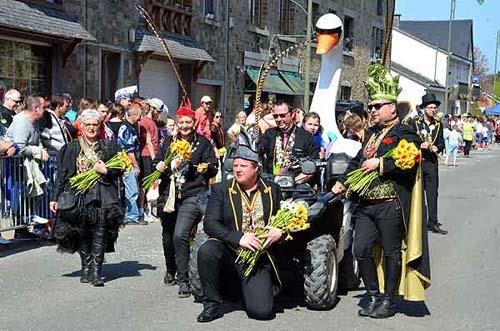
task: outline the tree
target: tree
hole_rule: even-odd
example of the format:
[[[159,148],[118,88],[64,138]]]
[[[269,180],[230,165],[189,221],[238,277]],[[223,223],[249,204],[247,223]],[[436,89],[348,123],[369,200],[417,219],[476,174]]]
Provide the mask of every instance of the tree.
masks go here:
[[[479,75],[481,79],[485,77],[487,74],[489,70],[488,61],[486,57],[476,45],[473,50],[474,62],[473,75]]]

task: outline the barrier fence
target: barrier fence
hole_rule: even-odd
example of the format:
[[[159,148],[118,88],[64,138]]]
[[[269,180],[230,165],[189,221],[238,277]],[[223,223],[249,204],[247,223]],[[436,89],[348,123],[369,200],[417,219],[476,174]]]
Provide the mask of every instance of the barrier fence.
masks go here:
[[[43,194],[36,197],[32,196],[28,190],[27,182],[28,178],[24,164],[25,158],[19,156],[11,157],[0,157],[0,232],[15,229],[24,228],[34,223],[37,217],[48,219],[54,216],[49,210],[50,194],[54,186],[57,166],[57,153],[51,153],[47,162],[40,163],[40,167],[47,182],[43,186]]]

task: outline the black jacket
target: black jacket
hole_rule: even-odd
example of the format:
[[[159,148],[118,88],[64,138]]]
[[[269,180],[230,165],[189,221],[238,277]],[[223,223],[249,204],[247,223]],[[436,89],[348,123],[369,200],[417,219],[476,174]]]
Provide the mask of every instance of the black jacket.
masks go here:
[[[413,187],[417,168],[417,165],[408,170],[402,170],[395,165],[395,161],[391,158],[381,158],[388,152],[397,146],[401,140],[405,139],[409,142],[412,142],[419,148],[421,140],[412,127],[406,124],[399,123],[390,129],[383,140],[380,144],[373,158],[380,158],[379,179],[373,181],[370,188],[372,188],[385,181],[392,181],[396,184],[405,222],[408,220],[408,216],[410,205],[411,192]],[[357,156],[350,162],[345,175],[341,176],[339,181],[343,183],[347,180],[347,174],[361,167],[361,165],[365,160],[363,155],[363,151],[371,136],[380,132],[384,128],[380,127],[373,127],[368,130],[367,135],[362,147]]]
[[[3,127],[8,128],[11,124],[13,120],[13,118],[16,114],[15,112],[10,110],[1,104],[0,105],[0,125],[5,126]]]
[[[412,126],[417,133],[423,141],[425,139],[423,134],[421,133],[424,129],[427,133],[431,133],[429,126],[433,125],[434,127],[430,136],[432,144],[438,148],[438,151],[435,153],[427,149],[422,149],[422,156],[425,161],[430,161],[434,163],[438,164],[438,154],[444,150],[445,146],[444,138],[443,133],[443,125],[441,121],[433,119],[430,124],[426,123],[423,118],[417,117],[408,121],[408,125]]]
[[[243,235],[242,228],[242,200],[240,191],[238,190],[236,181],[234,180],[227,181],[213,185],[211,195],[209,199],[204,220],[204,231],[211,237],[222,241],[231,247],[235,249],[239,247],[239,241]],[[264,211],[264,218],[267,224],[272,216],[279,210],[280,204],[281,190],[279,186],[260,178],[258,186],[261,194]]]
[[[295,127],[295,142],[292,150],[291,155],[299,159],[305,157],[313,159],[319,159],[319,149],[312,135],[300,127]],[[259,150],[259,154],[263,163],[263,171],[266,173],[273,174],[273,166],[275,155],[275,145],[277,136],[282,134],[281,130],[274,128],[269,129],[263,134]],[[300,173],[300,169],[296,170],[293,175]]]
[[[74,140],[61,148],[57,168],[55,184],[51,197],[51,201],[57,201],[58,197],[65,190],[70,189],[69,180],[72,177],[77,174],[76,164],[76,160],[80,152],[81,148],[78,140]],[[117,169],[108,169],[107,175],[102,177],[98,184],[100,193],[101,206],[119,204],[118,188],[117,183],[123,172]],[[117,154],[118,150],[115,143],[108,140],[99,139],[98,144],[100,150],[102,154],[102,161],[106,162]]]
[[[181,192],[182,199],[198,195],[202,191],[208,188],[209,179],[217,175],[218,168],[218,164],[213,147],[208,139],[196,133],[192,136],[194,140],[192,157],[189,163],[189,169],[186,178],[186,182],[182,185]],[[165,202],[168,198],[171,171],[169,170],[170,165],[166,165],[167,170],[162,174],[159,189],[160,199],[159,197],[159,202]],[[160,162],[164,160],[173,137],[169,136],[162,145],[153,162],[154,167]],[[202,174],[198,173],[196,167],[199,163],[208,163],[208,169],[206,173]]]

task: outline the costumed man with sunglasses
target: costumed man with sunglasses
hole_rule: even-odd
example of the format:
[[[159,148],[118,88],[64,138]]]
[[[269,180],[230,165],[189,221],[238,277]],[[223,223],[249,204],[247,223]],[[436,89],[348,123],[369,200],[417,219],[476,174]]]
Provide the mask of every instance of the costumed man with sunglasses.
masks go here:
[[[443,127],[441,122],[436,116],[440,102],[433,93],[426,93],[422,98],[422,104],[419,106],[423,113],[414,119],[410,120],[409,124],[413,126],[422,140],[421,146],[422,154],[422,167],[424,188],[426,197],[427,224],[429,231],[445,235],[449,232],[441,228],[437,218],[438,201],[439,173],[438,169],[439,161],[438,154],[444,150],[445,144],[443,134]]]
[[[277,175],[282,175],[290,172],[294,176],[296,184],[304,184],[310,181],[314,175],[308,175],[301,173],[300,167],[297,169],[290,169],[293,160],[299,160],[302,158],[315,159],[319,159],[319,149],[316,144],[314,137],[302,128],[297,127],[290,108],[286,102],[278,102],[273,108],[272,113],[276,123],[276,127],[268,129],[262,136],[259,154],[263,163],[263,171],[268,174]]]
[[[419,171],[418,161],[405,170],[392,158],[387,156],[388,152],[394,149],[404,139],[418,149],[421,141],[413,128],[400,122],[397,111],[396,102],[399,93],[398,78],[393,78],[384,66],[372,65],[369,69],[369,78],[365,85],[370,97],[369,110],[374,126],[369,129],[361,150],[349,164],[347,173],[357,169],[362,169],[366,175],[375,171],[377,176],[369,185],[366,191],[357,191],[354,184],[348,185],[347,176],[342,176],[332,189],[335,194],[346,192],[350,198],[359,202],[354,214],[355,222],[354,254],[358,261],[360,273],[367,291],[368,304],[357,312],[360,317],[387,318],[396,314],[395,298],[399,291],[409,300],[419,301],[423,300],[424,289],[430,285],[430,269],[427,256],[426,230],[422,229],[421,208],[409,208],[421,198],[422,194],[418,189],[417,182]],[[423,240],[411,238],[417,232]],[[419,256],[410,262],[408,256]],[[383,280],[377,277],[383,274]],[[414,246],[417,241],[419,245]]]

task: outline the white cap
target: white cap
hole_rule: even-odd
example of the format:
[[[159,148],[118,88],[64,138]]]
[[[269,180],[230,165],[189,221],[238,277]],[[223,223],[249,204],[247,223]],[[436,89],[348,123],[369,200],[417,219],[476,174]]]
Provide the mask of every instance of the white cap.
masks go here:
[[[144,102],[155,108],[163,112],[169,113],[168,112],[168,108],[161,99],[157,98],[150,98],[152,99],[148,99]]]
[[[118,101],[122,99],[131,99],[135,97],[138,91],[138,89],[136,85],[132,86],[125,87],[120,89],[115,92],[115,101]]]
[[[8,99],[15,101],[19,101],[21,100],[21,96],[20,92],[15,89],[11,89],[7,91],[5,95],[5,100]]]
[[[202,97],[201,100],[202,103],[208,103],[213,102],[212,98],[209,96],[206,95]]]

